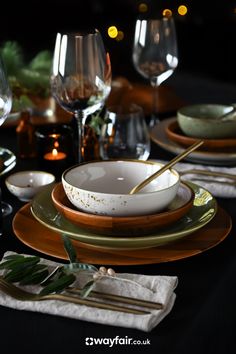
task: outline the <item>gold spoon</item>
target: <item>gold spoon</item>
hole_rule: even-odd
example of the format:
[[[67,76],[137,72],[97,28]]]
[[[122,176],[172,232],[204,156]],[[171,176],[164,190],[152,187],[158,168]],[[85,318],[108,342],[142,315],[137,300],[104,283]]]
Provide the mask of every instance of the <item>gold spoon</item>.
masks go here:
[[[136,193],[146,186],[148,184],[167,170],[171,168],[173,166],[178,162],[184,158],[199,147],[205,142],[201,140],[199,140],[196,142],[187,149],[173,159],[165,165],[160,169],[143,181],[141,182],[132,189],[129,193],[131,195]]]

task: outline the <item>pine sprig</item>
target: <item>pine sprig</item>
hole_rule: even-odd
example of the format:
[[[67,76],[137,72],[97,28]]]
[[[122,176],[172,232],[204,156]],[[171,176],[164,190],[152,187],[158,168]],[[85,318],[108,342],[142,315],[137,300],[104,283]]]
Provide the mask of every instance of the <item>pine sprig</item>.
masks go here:
[[[8,76],[9,81],[13,94],[13,108],[14,106],[14,101],[20,99],[22,95],[33,95],[43,97],[48,97],[50,94],[50,75],[52,60],[52,52],[45,50],[41,51],[27,64],[24,59],[23,50],[19,43],[14,41],[7,41],[0,47],[0,51]],[[22,108],[25,109],[32,107],[27,105],[30,102],[24,101],[23,102],[26,106]],[[20,106],[17,108],[21,108]]]
[[[23,67],[23,53],[22,49],[18,43],[14,41],[6,41],[0,49],[1,56],[6,68],[7,74],[10,76],[17,76],[19,69]]]

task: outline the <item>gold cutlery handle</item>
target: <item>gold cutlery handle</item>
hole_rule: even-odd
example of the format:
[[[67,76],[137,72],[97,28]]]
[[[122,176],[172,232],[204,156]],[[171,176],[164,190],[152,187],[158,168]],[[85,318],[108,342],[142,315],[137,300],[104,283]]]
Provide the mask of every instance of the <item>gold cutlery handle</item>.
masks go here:
[[[109,300],[115,302],[122,302],[122,303],[134,305],[149,308],[158,310],[163,309],[163,304],[155,302],[130,297],[113,294],[106,293],[95,291],[90,291],[89,296],[106,300]],[[81,289],[77,288],[70,288],[66,291],[75,294],[79,294],[81,293]]]
[[[107,303],[91,300],[80,298],[75,296],[71,296],[64,294],[51,294],[43,296],[39,294],[34,294],[21,289],[14,285],[6,281],[0,276],[0,290],[1,290],[8,295],[20,301],[38,301],[55,300],[67,302],[81,305],[85,305],[91,307],[95,307],[101,309],[109,310],[127,313],[139,315],[145,315],[150,314],[150,312],[133,308]]]

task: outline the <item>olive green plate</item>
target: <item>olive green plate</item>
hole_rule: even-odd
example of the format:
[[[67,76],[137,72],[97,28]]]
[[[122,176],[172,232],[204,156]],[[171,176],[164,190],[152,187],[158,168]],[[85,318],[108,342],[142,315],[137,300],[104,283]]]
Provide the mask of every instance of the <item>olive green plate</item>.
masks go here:
[[[201,228],[211,221],[215,215],[217,210],[217,203],[214,197],[206,190],[192,183],[188,182],[187,184],[193,189],[195,196],[193,206],[187,214],[179,220],[176,224],[154,233],[147,236],[129,237],[116,237],[99,235],[92,233],[72,224],[59,213],[54,206],[51,197],[51,193],[53,186],[50,186],[36,196],[32,202],[31,207],[31,211],[35,218],[42,224],[50,229],[60,233],[65,234],[79,241],[93,246],[112,249],[141,249],[159,246],[169,242],[172,242],[188,235]]]
[[[16,156],[9,150],[5,148],[1,147],[0,148],[0,176],[8,172],[9,171],[15,166],[16,162]]]

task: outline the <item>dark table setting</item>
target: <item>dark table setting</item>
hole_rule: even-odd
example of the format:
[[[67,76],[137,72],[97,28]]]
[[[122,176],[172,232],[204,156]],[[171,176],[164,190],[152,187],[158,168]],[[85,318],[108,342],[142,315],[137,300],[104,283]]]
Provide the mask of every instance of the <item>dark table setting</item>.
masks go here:
[[[174,353],[230,353],[234,351],[235,338],[234,331],[236,314],[234,305],[236,293],[236,285],[234,274],[236,270],[235,250],[236,246],[235,233],[235,223],[236,219],[235,198],[217,198],[218,205],[226,211],[232,218],[232,230],[223,242],[211,249],[191,257],[164,263],[129,266],[115,266],[115,271],[151,275],[166,275],[178,277],[178,285],[176,289],[177,298],[171,313],[155,328],[149,334],[137,330],[99,324],[33,312],[16,310],[0,306],[1,320],[1,347],[4,352],[16,350],[21,353],[38,353],[45,352],[62,353],[69,350],[85,353],[94,350],[101,353],[108,345],[101,345],[94,343],[88,345],[86,338],[123,338],[132,338],[139,343],[131,346],[136,352],[140,349],[146,352]],[[1,257],[7,251],[36,255],[53,260],[55,259],[34,250],[21,243],[15,235],[12,229],[12,220],[15,214],[24,204],[11,194],[5,187],[4,179],[13,172],[9,172],[1,178],[2,199],[12,205],[14,211],[8,216],[3,218],[3,233],[0,240],[0,251]],[[18,156],[15,127],[7,127],[0,130],[0,145],[9,149]],[[17,157],[17,161],[14,171],[39,169],[37,159],[21,159]],[[171,155],[153,143],[150,158],[170,159]],[[109,350],[120,351],[130,346],[114,344]],[[56,179],[60,180],[60,173]]]
[[[204,1],[180,3],[173,1],[151,1],[121,0],[116,2],[98,1],[70,1],[50,4],[42,0],[37,2],[5,2],[3,6],[0,36],[1,41],[0,55],[9,60],[6,72],[10,73],[14,99],[25,92],[33,105],[21,114],[21,125],[18,116],[10,115],[0,127],[0,201],[11,204],[12,212],[6,216],[0,215],[0,263],[6,252],[35,256],[46,262],[56,262],[68,268],[69,258],[62,241],[65,235],[46,227],[37,221],[30,209],[35,200],[28,202],[20,200],[10,192],[6,185],[6,179],[17,171],[46,171],[55,175],[57,182],[61,182],[63,170],[75,164],[75,155],[80,145],[80,159],[84,146],[78,142],[85,119],[81,120],[80,127],[73,115],[80,113],[80,118],[97,111],[84,112],[90,107],[87,101],[92,97],[96,104],[105,104],[105,108],[115,105],[127,107],[131,102],[142,107],[147,125],[152,121],[151,113],[157,114],[156,126],[151,130],[150,161],[169,161],[184,148],[167,136],[166,127],[176,120],[179,109],[187,105],[204,104],[235,106],[236,89],[235,58],[234,49],[236,8],[233,1],[212,3]],[[132,285],[132,279],[144,279],[143,274],[150,279],[176,279],[172,306],[149,331],[143,316],[137,316],[137,323],[125,322],[127,314],[119,315],[119,311],[106,311],[96,308],[57,301],[15,301],[14,297],[8,297],[1,287],[4,270],[0,269],[0,352],[25,354],[104,353],[119,353],[125,351],[161,354],[234,354],[236,345],[236,276],[236,133],[232,138],[234,145],[227,149],[222,145],[216,149],[192,153],[194,157],[182,162],[187,170],[197,168],[206,171],[219,171],[234,174],[233,179],[197,174],[197,179],[189,179],[195,183],[195,200],[201,204],[204,221],[204,198],[211,197],[212,215],[210,222],[179,240],[140,249],[97,247],[92,243],[84,243],[79,239],[71,241],[79,261],[99,267],[107,267],[106,272],[125,273],[136,276],[121,285]],[[164,22],[175,20],[177,38],[172,26],[154,36],[154,45],[163,44],[158,59],[149,55],[149,43],[144,45],[144,36],[134,44],[141,26],[138,20],[156,16],[165,17]],[[101,45],[99,53],[94,51],[100,46],[79,43],[72,35],[76,47],[85,50],[77,56],[73,44],[67,52],[68,34],[92,28],[94,38],[101,31],[106,51]],[[63,85],[69,77],[67,73],[77,74],[80,66],[85,72],[72,81],[83,91],[88,93],[88,98],[70,91]],[[7,149],[17,157],[13,168],[2,174],[1,148]],[[99,158],[94,146],[97,140],[85,124],[88,160]],[[66,134],[66,149],[61,152],[62,160],[53,154],[54,149],[58,155],[58,146],[54,143],[64,144],[63,140],[54,139],[57,134]],[[91,89],[84,79],[88,72],[100,82]],[[167,227],[180,229],[182,224],[178,221]],[[146,63],[138,57],[143,50],[148,59]],[[167,47],[159,39],[163,34],[169,42]],[[149,288],[139,284],[145,290],[140,298],[146,298]],[[179,173],[181,180],[189,180],[187,175],[181,175],[181,163]],[[67,102],[63,91],[73,93]],[[2,111],[2,93],[0,84],[0,111]],[[156,294],[162,293],[162,288],[157,288],[153,282]],[[154,20],[150,36],[154,34],[156,25]],[[77,318],[86,318],[82,311],[89,313],[87,321]],[[184,7],[185,13],[180,13],[180,7]],[[201,188],[203,195],[196,197]],[[31,137],[37,137],[32,144]]]

